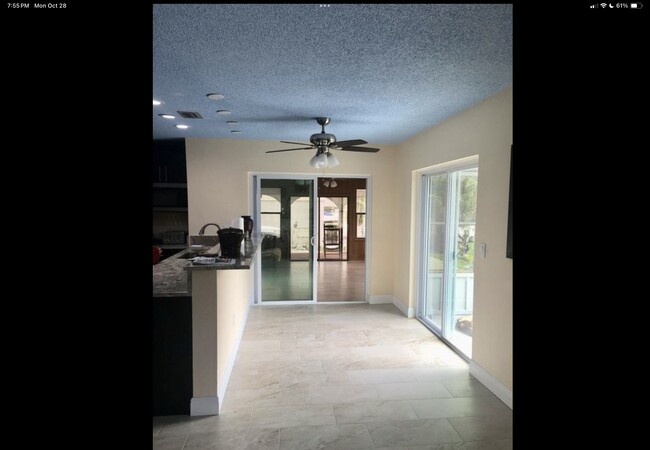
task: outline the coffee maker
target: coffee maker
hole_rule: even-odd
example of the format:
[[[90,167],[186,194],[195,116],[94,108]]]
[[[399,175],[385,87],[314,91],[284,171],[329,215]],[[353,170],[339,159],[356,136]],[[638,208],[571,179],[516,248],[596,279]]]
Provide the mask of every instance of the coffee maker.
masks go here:
[[[241,243],[244,238],[244,233],[242,229],[229,227],[220,229],[217,233],[219,237],[221,256],[228,258],[239,258],[241,254]]]

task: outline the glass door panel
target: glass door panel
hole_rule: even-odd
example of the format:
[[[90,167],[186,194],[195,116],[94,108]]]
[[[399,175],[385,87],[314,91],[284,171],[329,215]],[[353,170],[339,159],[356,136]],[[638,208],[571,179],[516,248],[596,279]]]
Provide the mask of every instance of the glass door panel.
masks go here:
[[[260,178],[260,229],[263,239],[260,251],[261,267],[261,301],[314,301],[314,248],[311,244],[314,227],[313,213],[314,203],[314,181],[306,179],[272,179]]]
[[[460,350],[469,357],[471,357],[473,321],[473,285],[474,275],[473,271],[475,242],[478,168],[454,172],[454,187],[457,194],[455,200],[454,229],[455,243],[452,288],[449,311],[450,323],[443,335]]]
[[[471,359],[473,312],[473,271],[476,217],[478,167],[469,167],[465,169],[422,176],[422,212],[423,226],[420,238],[423,251],[420,266],[420,276],[421,284],[418,317],[437,333]]]
[[[427,195],[427,214],[425,223],[427,227],[425,269],[426,278],[424,288],[425,294],[424,315],[439,332],[442,328],[443,286],[443,278],[445,265],[446,233],[447,176],[446,174],[431,177],[428,184]]]

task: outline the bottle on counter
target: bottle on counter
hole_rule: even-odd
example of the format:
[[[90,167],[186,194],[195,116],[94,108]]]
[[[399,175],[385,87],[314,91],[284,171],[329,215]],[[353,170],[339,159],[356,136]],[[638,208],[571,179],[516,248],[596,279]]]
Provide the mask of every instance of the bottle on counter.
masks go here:
[[[241,216],[244,220],[243,225],[243,229],[245,233],[245,239],[250,240],[252,235],[253,227],[253,221],[250,215],[243,215]]]
[[[154,246],[153,247],[153,265],[155,265],[159,263],[162,255],[162,250],[160,247]]]

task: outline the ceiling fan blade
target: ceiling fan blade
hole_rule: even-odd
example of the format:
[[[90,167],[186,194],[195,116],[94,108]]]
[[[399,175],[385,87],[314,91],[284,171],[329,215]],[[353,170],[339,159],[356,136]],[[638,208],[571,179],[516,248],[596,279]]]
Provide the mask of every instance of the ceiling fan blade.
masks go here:
[[[340,149],[340,150],[345,151],[368,152],[377,152],[380,150],[379,148],[363,147],[348,146]]]
[[[283,152],[297,150],[313,149],[315,147],[304,147],[302,148],[284,149],[270,151],[264,152],[266,153]]]
[[[357,140],[337,141],[332,144],[339,147],[344,147],[356,145],[367,144],[368,142],[364,140],[358,139]]]
[[[281,141],[279,142],[292,144],[299,145],[305,145],[307,146],[312,145],[313,148],[313,145],[308,143],[303,143],[288,141]]]

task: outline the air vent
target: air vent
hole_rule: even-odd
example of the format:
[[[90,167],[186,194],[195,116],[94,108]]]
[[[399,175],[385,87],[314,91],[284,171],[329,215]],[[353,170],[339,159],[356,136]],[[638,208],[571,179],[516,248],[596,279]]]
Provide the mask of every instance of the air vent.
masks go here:
[[[199,114],[201,113],[195,112],[181,111],[177,111],[181,117],[189,119],[200,119],[204,118]]]

